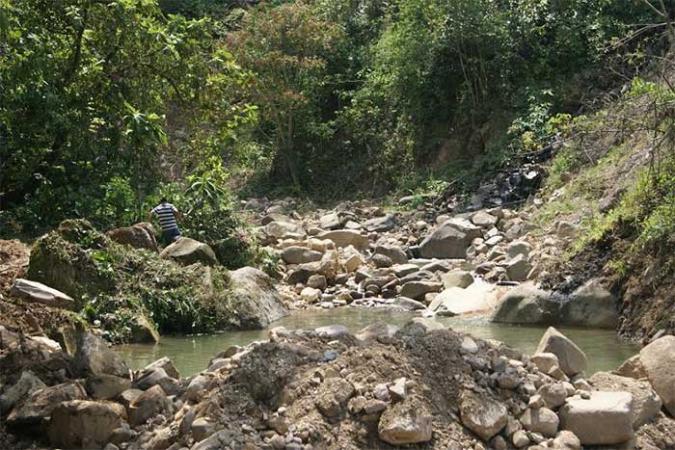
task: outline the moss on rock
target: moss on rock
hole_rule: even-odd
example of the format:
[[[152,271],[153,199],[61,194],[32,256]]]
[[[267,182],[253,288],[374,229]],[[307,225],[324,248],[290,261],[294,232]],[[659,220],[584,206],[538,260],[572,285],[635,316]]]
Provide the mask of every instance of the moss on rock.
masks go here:
[[[38,240],[32,249],[29,272],[30,279],[43,282],[72,296],[76,301],[81,315],[91,322],[99,321],[108,339],[114,342],[149,341],[158,339],[157,333],[185,333],[210,332],[223,329],[263,327],[286,312],[277,300],[257,307],[241,304],[239,295],[234,295],[229,272],[221,267],[209,267],[198,263],[184,267],[170,260],[162,259],[155,253],[118,244],[96,230],[85,220],[69,220]],[[270,294],[273,298],[277,294],[272,285]],[[270,286],[263,286],[266,293]]]

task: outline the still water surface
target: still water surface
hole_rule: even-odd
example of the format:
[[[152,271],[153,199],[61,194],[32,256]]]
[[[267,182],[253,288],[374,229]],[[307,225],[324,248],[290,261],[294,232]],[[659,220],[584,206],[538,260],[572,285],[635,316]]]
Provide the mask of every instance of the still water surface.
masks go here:
[[[232,345],[245,345],[254,341],[267,339],[267,330],[228,332],[215,335],[191,336],[163,336],[158,345],[139,344],[119,346],[116,349],[134,369],[139,369],[159,358],[169,356],[183,376],[188,376],[205,369],[210,359],[220,352]],[[272,324],[273,327],[283,326],[289,329],[309,329],[332,324],[341,324],[347,326],[353,333],[372,323],[381,321],[400,326],[416,315],[384,308],[341,308],[331,310],[310,310],[297,312]],[[588,374],[614,369],[623,361],[637,352],[639,347],[619,341],[613,330],[596,330],[573,328],[559,328],[587,354],[589,361]],[[457,330],[471,334],[478,338],[499,340],[528,354],[533,353],[545,329],[541,327],[529,327],[490,323],[484,318],[453,317],[435,319]]]

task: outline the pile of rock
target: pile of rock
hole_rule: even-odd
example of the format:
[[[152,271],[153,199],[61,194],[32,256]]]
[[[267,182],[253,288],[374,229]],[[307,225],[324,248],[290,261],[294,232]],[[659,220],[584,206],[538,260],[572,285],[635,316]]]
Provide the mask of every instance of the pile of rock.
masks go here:
[[[425,219],[424,211],[388,213],[381,208],[359,204],[342,204],[332,211],[320,211],[303,217],[293,211],[285,215],[274,204],[262,212],[260,232],[261,240],[275,250],[282,261],[287,294],[300,307],[310,304],[328,308],[350,304],[370,306],[394,306],[406,309],[429,309],[433,312],[451,314],[490,309],[501,292],[480,283],[474,284],[475,280],[515,285],[536,275],[529,256],[533,245],[519,238],[532,227],[512,210],[496,208],[451,217],[446,215],[435,217],[431,223]]]
[[[654,342],[613,374],[600,372],[585,380],[586,357],[576,345],[552,327],[546,332],[532,358],[499,343],[480,340],[448,330],[433,320],[416,318],[400,329],[384,324],[374,324],[354,335],[340,325],[311,330],[272,329],[269,341],[227,349],[212,360],[205,371],[184,379],[166,357],[134,373],[96,335],[81,333],[75,358],[69,360],[55,345],[23,338],[2,328],[1,369],[14,365],[16,376],[5,373],[0,391],[0,409],[8,430],[20,437],[10,441],[16,448],[34,443],[41,436],[53,446],[71,448],[204,450],[251,448],[295,450],[398,447],[412,444],[439,449],[580,449],[587,446],[654,449],[675,445],[675,422],[660,409],[673,413],[675,337],[668,336]]]

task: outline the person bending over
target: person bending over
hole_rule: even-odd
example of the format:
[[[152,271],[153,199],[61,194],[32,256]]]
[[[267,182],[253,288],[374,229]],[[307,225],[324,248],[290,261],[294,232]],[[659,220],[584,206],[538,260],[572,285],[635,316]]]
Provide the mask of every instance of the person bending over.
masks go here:
[[[155,217],[158,219],[162,232],[162,241],[164,245],[168,245],[177,240],[181,235],[178,225],[177,219],[182,218],[182,215],[178,209],[165,198],[162,198],[159,204],[150,211],[149,216],[150,218]]]

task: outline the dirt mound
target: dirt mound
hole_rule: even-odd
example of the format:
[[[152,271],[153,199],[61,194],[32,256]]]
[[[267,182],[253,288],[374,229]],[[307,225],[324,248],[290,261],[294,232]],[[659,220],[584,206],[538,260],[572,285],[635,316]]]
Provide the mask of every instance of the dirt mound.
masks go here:
[[[22,277],[25,273],[28,266],[30,250],[26,245],[17,240],[0,240],[0,294],[6,295],[9,291],[14,280],[18,277]]]

